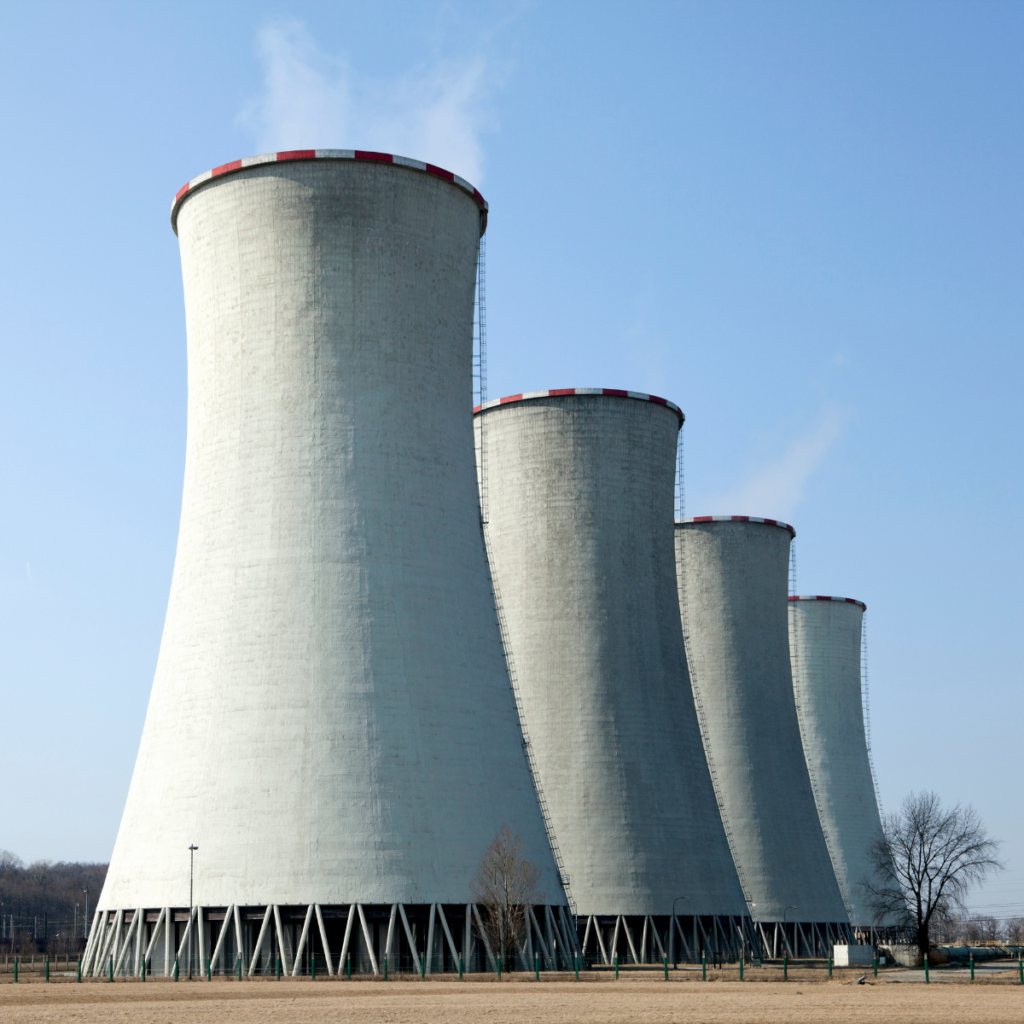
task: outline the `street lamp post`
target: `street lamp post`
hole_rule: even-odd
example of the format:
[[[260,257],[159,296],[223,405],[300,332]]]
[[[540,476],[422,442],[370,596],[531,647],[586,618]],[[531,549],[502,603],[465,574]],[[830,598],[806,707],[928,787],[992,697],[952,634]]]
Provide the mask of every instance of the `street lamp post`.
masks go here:
[[[676,925],[676,904],[681,900],[688,900],[689,896],[680,896],[675,899],[672,906],[672,921],[670,927]],[[673,929],[672,936],[672,946],[674,952],[676,948],[675,941],[675,934]],[[673,957],[673,964],[674,970],[678,965],[677,958]]]
[[[784,925],[783,931],[784,940],[787,946],[789,945],[788,940],[788,936],[785,925],[787,924],[786,918],[787,913],[788,915],[788,910],[793,909],[799,909],[795,906],[790,906],[784,909],[783,925]]]
[[[83,938],[87,940],[88,938],[88,897],[89,889],[87,885],[82,888],[85,895],[85,912],[83,922]]]
[[[192,921],[192,917],[194,912],[193,897],[194,869],[194,854],[199,848],[194,844],[190,844],[189,848],[190,856],[190,900],[189,931],[189,971],[188,976],[191,981],[193,966],[194,927]]]

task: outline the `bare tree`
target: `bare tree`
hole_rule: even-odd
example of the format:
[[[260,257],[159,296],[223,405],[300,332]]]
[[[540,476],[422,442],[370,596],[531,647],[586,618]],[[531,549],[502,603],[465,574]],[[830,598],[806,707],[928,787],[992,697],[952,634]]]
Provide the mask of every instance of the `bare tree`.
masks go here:
[[[927,792],[909,795],[898,812],[885,816],[882,836],[871,849],[877,875],[877,882],[864,882],[869,901],[879,920],[895,919],[913,931],[922,955],[929,950],[932,922],[966,913],[965,900],[971,886],[982,881],[990,872],[1004,867],[995,857],[999,844],[988,837],[987,831],[973,807],[943,808],[937,795]]]
[[[530,909],[544,900],[544,894],[536,891],[540,872],[523,854],[521,840],[518,834],[514,835],[508,825],[503,825],[483,856],[478,873],[471,886],[473,898],[482,910],[481,918],[492,948],[506,970],[513,970],[520,950],[525,941]]]
[[[1024,918],[1017,917],[1006,920],[1003,924],[1003,934],[1006,941],[1012,944],[1019,944],[1024,943]]]

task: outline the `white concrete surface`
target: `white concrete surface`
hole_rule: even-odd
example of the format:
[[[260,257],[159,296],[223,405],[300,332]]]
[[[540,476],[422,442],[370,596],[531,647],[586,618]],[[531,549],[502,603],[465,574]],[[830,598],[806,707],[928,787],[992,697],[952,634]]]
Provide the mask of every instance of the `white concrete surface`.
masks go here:
[[[472,435],[472,319],[481,211],[470,193],[435,176],[388,164],[322,160],[257,165],[206,182],[188,193],[178,210],[188,344],[188,435],[180,532],[165,628],[140,749],[100,908],[188,906],[190,843],[196,843],[195,900],[201,905],[467,903],[481,856],[504,823],[520,834],[549,901],[564,904],[526,760],[500,641],[481,532]]]
[[[488,544],[492,571],[505,611],[509,644],[544,795],[581,921],[584,915],[669,915],[677,896],[690,897],[676,908],[681,915],[745,915],[745,904],[731,860],[704,756],[687,674],[672,561],[674,478],[679,415],[665,404],[598,393],[540,397],[490,406],[477,415],[477,431],[483,430],[487,472]]]
[[[688,641],[690,675],[703,707],[708,753],[713,762],[739,875],[758,922],[849,923],[821,829],[803,753],[794,699],[787,626],[788,564],[791,535],[788,529],[762,522],[687,520],[676,524],[676,535],[681,608]]]
[[[839,967],[862,966],[873,966],[875,952],[873,947],[869,945],[855,945],[835,944],[834,949],[834,966]]]
[[[870,848],[881,838],[881,823],[868,754],[863,713],[861,669],[861,635],[863,612],[861,604],[837,599],[827,600],[811,597],[789,601],[791,664],[805,756],[814,785],[816,804],[835,868],[855,925],[868,927],[879,924],[864,887],[865,882],[879,884]]]

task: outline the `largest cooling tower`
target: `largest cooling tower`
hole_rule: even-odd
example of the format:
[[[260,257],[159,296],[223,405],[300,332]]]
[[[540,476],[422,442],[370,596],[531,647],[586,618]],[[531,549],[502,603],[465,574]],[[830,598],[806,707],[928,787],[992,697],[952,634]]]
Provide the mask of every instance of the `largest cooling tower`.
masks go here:
[[[346,956],[376,972],[387,954],[392,966],[452,965],[458,952],[469,963],[484,945],[470,887],[485,852],[505,824],[518,834],[549,904],[565,904],[530,773],[503,653],[481,531],[472,431],[472,334],[475,275],[486,206],[470,185],[431,165],[375,153],[304,151],[239,160],[201,176],[180,191],[172,211],[182,258],[188,347],[188,429],[180,532],[163,639],[134,775],[101,900],[89,965],[95,972],[140,970],[140,957],[160,971],[189,951],[223,969],[261,970],[281,955],[286,971],[337,970]],[[195,845],[195,905],[190,914],[189,845]]]
[[[768,951],[780,956],[787,944],[791,955],[823,955],[839,935],[849,932],[848,917],[819,821],[803,751],[793,692],[787,625],[788,561],[793,528],[775,521],[741,517],[701,517],[677,522],[676,535],[680,604],[692,682],[702,719],[709,762],[716,779],[737,868]]]
[[[877,923],[865,885],[883,886],[885,879],[879,878],[872,848],[883,835],[866,737],[861,678],[861,639],[865,604],[851,599],[823,596],[789,597],[790,648],[795,692],[805,754],[823,828],[854,925],[868,929]]]
[[[567,389],[528,393],[485,404],[476,415],[489,556],[536,771],[577,908],[584,951],[606,961],[618,954],[624,963],[737,948],[743,934],[746,907],[729,851],[705,759],[687,674],[672,564],[673,492],[677,437],[682,417],[676,406],[644,394],[596,389]]]

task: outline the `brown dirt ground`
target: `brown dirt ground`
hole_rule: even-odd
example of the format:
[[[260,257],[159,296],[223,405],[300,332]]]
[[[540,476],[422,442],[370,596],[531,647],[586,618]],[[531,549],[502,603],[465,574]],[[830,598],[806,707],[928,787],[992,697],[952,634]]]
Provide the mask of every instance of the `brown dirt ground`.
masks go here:
[[[528,982],[525,978],[499,984],[484,978],[467,983],[402,979],[387,983],[293,980],[188,982],[68,983],[0,984],[0,1020],[5,1024],[34,1024],[114,1022],[129,1024],[333,1024],[446,1024],[451,1021],[482,1021],[488,1024],[775,1024],[875,1024],[980,1024],[1024,1021],[1024,988],[1009,984],[937,985],[878,983],[860,985],[816,980],[752,983],[717,981],[701,984],[698,977],[674,975],[672,983],[633,977],[616,982],[609,977],[577,984],[571,981]]]

